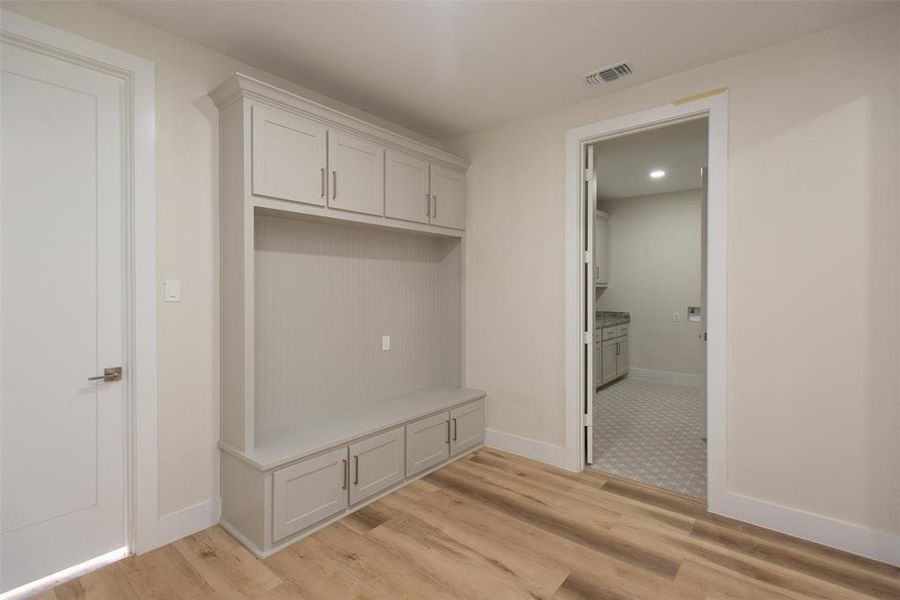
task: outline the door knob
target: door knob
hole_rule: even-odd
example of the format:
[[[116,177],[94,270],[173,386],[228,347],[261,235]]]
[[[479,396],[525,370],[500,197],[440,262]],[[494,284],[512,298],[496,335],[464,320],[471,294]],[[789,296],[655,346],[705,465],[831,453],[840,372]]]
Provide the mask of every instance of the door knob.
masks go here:
[[[109,367],[104,369],[104,374],[87,378],[90,381],[97,381],[101,380],[105,382],[110,382],[117,381],[121,380],[122,376],[122,367]]]

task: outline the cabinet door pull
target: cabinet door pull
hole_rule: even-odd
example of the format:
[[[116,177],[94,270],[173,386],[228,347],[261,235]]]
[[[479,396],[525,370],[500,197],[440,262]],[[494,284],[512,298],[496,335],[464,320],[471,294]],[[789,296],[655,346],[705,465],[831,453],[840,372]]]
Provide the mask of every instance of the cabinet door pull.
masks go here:
[[[456,417],[452,419],[453,423],[453,438],[452,436],[453,441],[457,441],[458,426]]]
[[[425,213],[426,217],[430,217],[430,199],[429,194],[425,193]]]
[[[616,355],[619,356],[620,354],[620,344],[618,341],[616,344]]]
[[[336,170],[332,170],[332,199],[336,199],[337,191],[337,174]]]
[[[326,195],[326,179],[325,168],[321,166],[320,171],[320,184],[321,186],[320,197],[324,198]]]
[[[438,214],[437,205],[437,196],[435,193],[433,196],[432,194],[433,204],[432,217],[437,218]]]
[[[355,469],[354,481],[354,485],[358,485],[359,481],[359,459],[358,455],[354,455]]]
[[[446,443],[449,444],[451,440],[451,425],[449,419],[447,422],[446,420],[447,430],[447,434]]]
[[[342,489],[347,489],[348,485],[349,478],[348,467],[348,463],[347,459],[342,459],[343,466],[342,485]]]

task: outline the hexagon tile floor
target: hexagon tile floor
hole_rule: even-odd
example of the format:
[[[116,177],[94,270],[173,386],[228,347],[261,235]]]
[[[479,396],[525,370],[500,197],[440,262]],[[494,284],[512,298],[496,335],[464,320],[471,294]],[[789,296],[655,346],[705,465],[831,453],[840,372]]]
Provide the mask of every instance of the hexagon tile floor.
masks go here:
[[[706,443],[702,440],[704,411],[701,389],[695,386],[675,385],[652,380],[629,377],[601,389],[595,396],[593,420],[594,469],[699,498],[706,499]]]

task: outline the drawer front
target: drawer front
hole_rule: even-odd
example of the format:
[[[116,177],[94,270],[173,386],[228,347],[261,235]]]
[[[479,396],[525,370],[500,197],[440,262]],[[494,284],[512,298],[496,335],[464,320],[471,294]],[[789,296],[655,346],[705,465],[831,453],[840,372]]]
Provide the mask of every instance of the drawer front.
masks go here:
[[[604,341],[613,338],[617,336],[617,327],[607,327],[602,329],[602,340]]]
[[[350,445],[349,447],[351,466],[350,503],[355,504],[390,487],[404,478],[404,427],[394,429]]]
[[[406,476],[409,477],[444,461],[450,457],[450,412],[443,412],[406,425]]]
[[[273,540],[275,541],[307,528],[342,511],[348,506],[347,485],[348,449],[344,447],[320,456],[275,471],[273,475]]]
[[[629,327],[628,323],[624,325],[621,325],[616,327],[616,337],[620,337],[628,335]]]
[[[476,401],[454,409],[450,411],[451,425],[451,437],[450,448],[451,456],[455,456],[482,443],[484,439],[484,399]]]

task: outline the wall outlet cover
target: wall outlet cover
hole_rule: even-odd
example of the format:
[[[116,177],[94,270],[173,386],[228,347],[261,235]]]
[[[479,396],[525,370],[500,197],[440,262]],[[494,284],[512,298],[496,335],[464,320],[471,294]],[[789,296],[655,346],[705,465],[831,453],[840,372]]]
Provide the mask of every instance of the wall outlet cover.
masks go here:
[[[385,351],[390,350],[390,337],[389,335],[385,335],[383,336],[382,337],[382,351]]]

